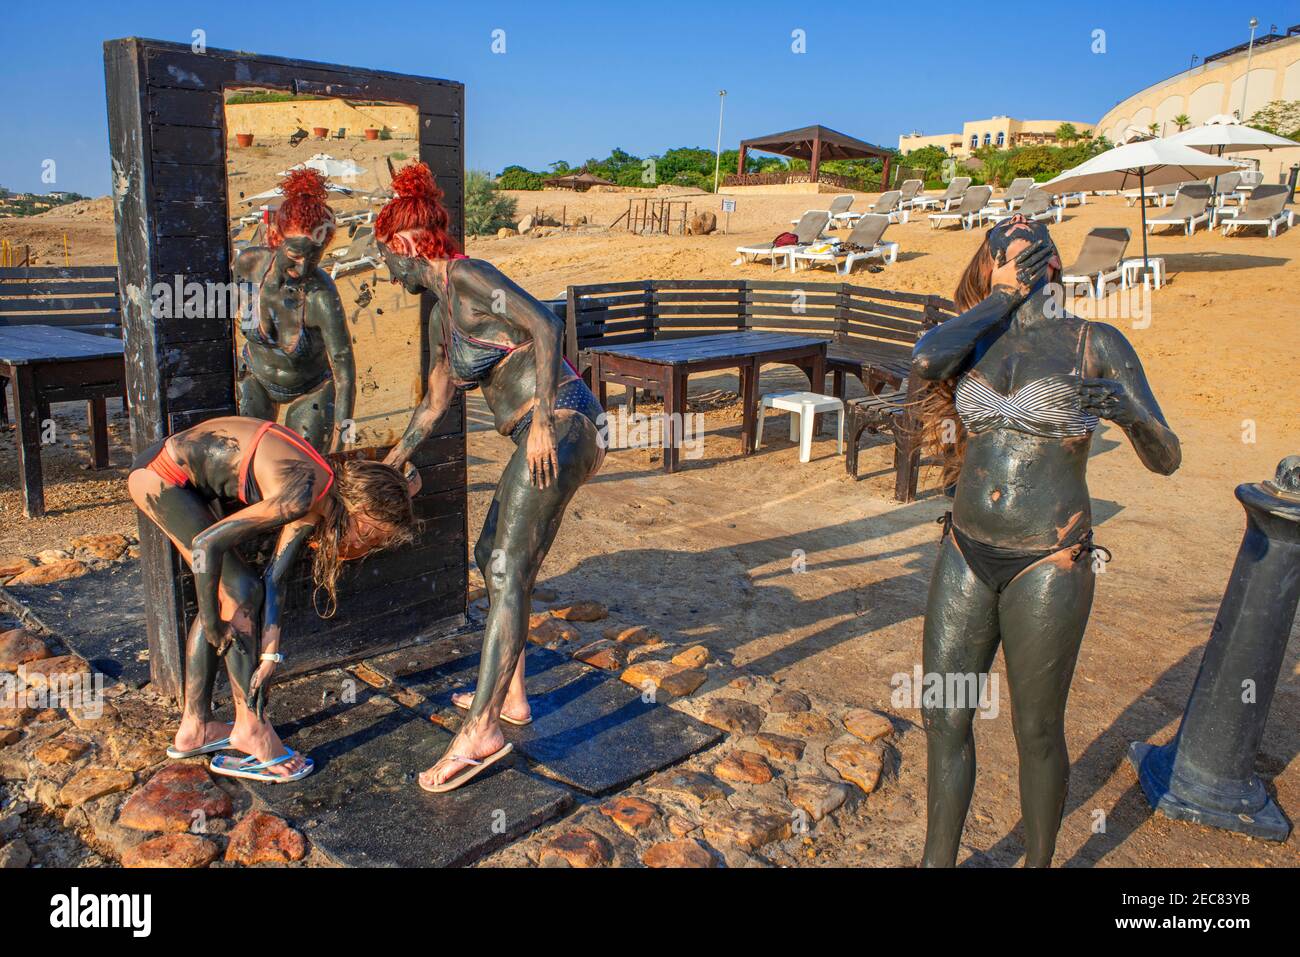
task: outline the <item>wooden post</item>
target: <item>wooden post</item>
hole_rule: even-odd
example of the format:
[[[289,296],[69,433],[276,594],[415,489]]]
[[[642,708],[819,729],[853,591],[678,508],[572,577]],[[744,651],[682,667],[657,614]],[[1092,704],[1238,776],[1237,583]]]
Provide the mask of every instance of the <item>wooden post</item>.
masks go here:
[[[881,192],[889,190],[889,180],[891,157],[887,156],[883,160],[881,178]]]
[[[819,172],[820,150],[821,141],[819,133],[815,133],[812,146],[812,152],[810,162],[810,180],[814,183],[818,183]]]
[[[739,149],[738,159],[737,174],[742,176],[745,172],[745,163],[747,155],[747,147],[742,144]]]

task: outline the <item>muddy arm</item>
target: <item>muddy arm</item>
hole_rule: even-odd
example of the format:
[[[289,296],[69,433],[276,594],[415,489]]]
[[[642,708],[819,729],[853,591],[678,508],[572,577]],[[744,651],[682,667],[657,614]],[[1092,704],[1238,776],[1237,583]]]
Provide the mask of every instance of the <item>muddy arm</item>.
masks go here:
[[[265,596],[264,601],[261,652],[272,653],[278,651],[281,628],[280,624],[284,583],[289,572],[294,566],[303,546],[315,529],[315,522],[298,520],[284,527],[281,531],[274,554],[264,573]]]
[[[954,378],[969,367],[978,341],[987,333],[1004,330],[1009,322],[1017,303],[1015,297],[1005,289],[995,288],[987,297],[965,312],[932,328],[921,337],[914,348],[911,367],[914,374],[924,380],[946,380]]]
[[[402,437],[384,459],[384,463],[401,470],[415,451],[438,425],[452,404],[456,391],[443,341],[443,323],[440,311],[445,307],[441,303],[429,312],[426,334],[428,338],[430,354],[433,364],[428,376],[425,392]]]
[[[331,367],[335,384],[334,425],[330,451],[338,451],[342,446],[344,433],[353,415],[355,396],[355,364],[351,342],[342,305],[337,293],[330,283],[330,293],[322,297],[322,317],[319,324]]]
[[[1102,379],[1085,379],[1082,398],[1084,409],[1112,421],[1124,430],[1140,460],[1151,471],[1164,475],[1172,474],[1181,464],[1181,447],[1177,436],[1169,427],[1148,382],[1140,360],[1132,346],[1119,329],[1096,321],[1089,326],[1089,352]]]

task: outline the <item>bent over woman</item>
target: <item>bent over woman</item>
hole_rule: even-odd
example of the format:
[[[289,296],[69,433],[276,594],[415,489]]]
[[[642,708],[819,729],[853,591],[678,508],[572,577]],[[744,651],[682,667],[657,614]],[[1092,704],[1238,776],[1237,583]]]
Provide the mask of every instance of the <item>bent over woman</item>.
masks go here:
[[[1168,476],[1181,463],[1179,442],[1166,423],[1133,348],[1117,328],[1064,313],[1058,284],[1060,262],[1046,227],[1017,216],[991,229],[961,278],[954,300],[965,312],[926,333],[915,347],[911,373],[930,382],[921,409],[928,444],[945,455],[945,486],[956,486],[929,592],[923,638],[923,669],[938,687],[953,688],[988,672],[1000,643],[1004,649],[1020,769],[1020,795],[1026,843],[1026,866],[1049,866],[1063,812],[1069,770],[1064,721],[1068,690],[1092,604],[1094,583],[1092,525],[1086,471],[1093,433],[1103,417],[1122,428],[1146,468]],[[953,867],[975,780],[973,701],[944,701],[932,707],[927,699],[923,714],[927,738],[927,829],[924,865]]]
[[[133,501],[171,540],[194,572],[198,614],[187,636],[183,717],[168,756],[183,758],[229,749],[245,752],[248,758],[213,757],[213,772],[275,783],[299,779],[311,771],[312,761],[285,747],[264,714],[268,681],[280,661],[283,585],[304,543],[314,550],[313,577],[332,614],[341,562],[410,539],[414,523],[409,481],[394,469],[374,461],[325,459],[298,434],[278,424],[245,417],[220,417],[168,437],[140,453],[127,482]],[[236,712],[233,726],[212,721],[211,703],[218,662],[224,657]],[[274,554],[264,573],[254,571],[235,548],[241,543],[278,531]]]
[[[488,263],[460,255],[448,233],[448,217],[430,169],[421,163],[401,169],[393,179],[394,196],[377,217],[374,231],[393,278],[412,293],[431,292],[438,300],[426,326],[432,364],[425,394],[401,440],[385,461],[401,467],[441,420],[459,390],[481,388],[500,434],[509,436],[517,447],[502,475],[475,548],[475,559],[484,576],[490,603],[476,692],[453,699],[469,716],[441,759],[419,777],[422,788],[436,792],[455,789],[510,752],[499,723],[527,724],[531,719],[524,683],[523,654],[534,582],[573,494],[599,468],[603,455],[596,424],[603,410],[588,387],[561,358],[562,322],[548,309]]]

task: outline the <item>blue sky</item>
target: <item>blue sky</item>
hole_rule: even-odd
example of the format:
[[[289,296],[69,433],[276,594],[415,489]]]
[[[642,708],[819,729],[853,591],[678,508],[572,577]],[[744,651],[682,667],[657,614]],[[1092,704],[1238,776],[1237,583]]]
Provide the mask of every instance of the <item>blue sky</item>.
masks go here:
[[[6,5],[0,44],[0,183],[12,189],[65,189],[95,195],[107,193],[109,174],[101,41],[132,35],[189,43],[194,29],[204,29],[209,46],[450,78],[466,83],[466,166],[497,171],[512,162],[539,169],[560,158],[576,164],[619,147],[641,156],[675,146],[714,146],[720,89],[727,89],[724,149],[740,139],[817,122],[885,146],[895,146],[900,132],[942,133],[958,130],[961,121],[993,115],[1095,121],[1115,102],[1187,67],[1193,53],[1202,56],[1247,40],[1250,15],[1283,28],[1300,17],[1293,2],[1136,2],[953,4],[908,5],[848,0],[819,4],[749,0],[735,3],[522,3],[360,2],[196,3],[117,0],[28,1]],[[41,163],[56,159],[57,185],[41,184]],[[492,31],[505,30],[506,53],[492,53]],[[806,53],[791,52],[794,30],[805,31]],[[1096,29],[1105,30],[1106,53],[1091,52]]]

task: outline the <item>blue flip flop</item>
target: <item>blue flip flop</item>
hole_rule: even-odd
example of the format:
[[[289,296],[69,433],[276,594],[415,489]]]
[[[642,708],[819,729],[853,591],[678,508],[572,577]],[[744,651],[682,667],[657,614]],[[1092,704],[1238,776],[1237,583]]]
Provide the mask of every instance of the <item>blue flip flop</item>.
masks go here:
[[[211,742],[198,748],[186,751],[180,751],[173,744],[166,749],[166,756],[173,760],[185,759],[232,748],[230,736]]]
[[[210,760],[209,767],[212,772],[220,775],[274,784],[290,783],[306,777],[314,768],[314,762],[307,756],[303,769],[288,775],[278,775],[267,770],[290,760],[298,754],[290,748],[283,756],[263,762],[250,755],[240,759],[226,755],[220,755]]]

